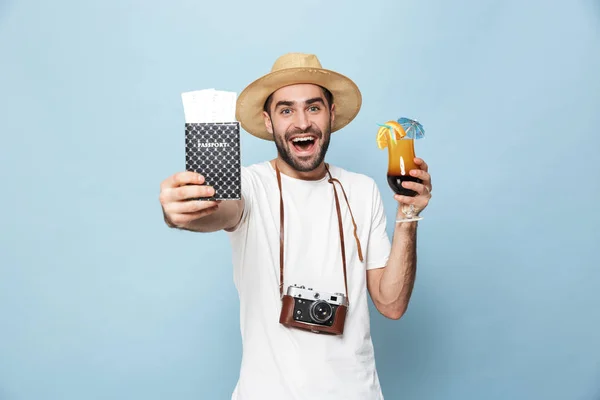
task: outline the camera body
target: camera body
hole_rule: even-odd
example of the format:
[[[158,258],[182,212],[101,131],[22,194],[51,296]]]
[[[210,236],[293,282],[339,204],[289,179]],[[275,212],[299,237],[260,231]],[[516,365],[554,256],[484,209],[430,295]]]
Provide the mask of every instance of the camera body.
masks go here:
[[[292,327],[309,330],[315,333],[326,333],[336,335],[342,335],[343,333],[348,304],[346,296],[340,293],[331,293],[315,290],[294,284],[288,287],[287,291],[282,300],[282,307],[280,315],[280,323],[288,327]]]

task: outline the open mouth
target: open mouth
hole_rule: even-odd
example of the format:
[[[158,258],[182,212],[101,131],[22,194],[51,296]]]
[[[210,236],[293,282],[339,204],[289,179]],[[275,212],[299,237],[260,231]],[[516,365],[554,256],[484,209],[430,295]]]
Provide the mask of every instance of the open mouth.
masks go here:
[[[316,147],[316,136],[298,136],[291,139],[292,146],[296,152],[301,153],[305,155],[311,153]]]

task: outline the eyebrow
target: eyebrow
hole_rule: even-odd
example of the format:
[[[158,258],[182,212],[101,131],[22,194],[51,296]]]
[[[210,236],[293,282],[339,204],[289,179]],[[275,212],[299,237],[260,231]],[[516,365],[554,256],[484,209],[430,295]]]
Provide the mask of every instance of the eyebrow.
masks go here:
[[[325,105],[324,101],[322,97],[316,97],[309,99],[304,102],[305,105],[311,105],[309,104],[319,103],[323,104],[323,107]],[[275,108],[276,109],[281,106],[289,106],[289,107],[293,106],[297,103],[294,101],[281,100],[276,103]]]

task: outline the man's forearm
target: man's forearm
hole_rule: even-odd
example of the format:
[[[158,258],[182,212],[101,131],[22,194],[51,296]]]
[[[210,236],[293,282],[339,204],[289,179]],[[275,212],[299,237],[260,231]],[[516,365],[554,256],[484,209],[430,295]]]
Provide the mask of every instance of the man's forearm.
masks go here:
[[[400,318],[406,311],[413,289],[416,273],[417,257],[416,253],[417,231],[417,222],[405,222],[403,223],[397,223],[393,234],[392,247],[387,265],[379,282],[379,299],[381,303],[385,305],[388,316],[395,319]]]
[[[384,315],[393,319],[399,319],[406,312],[412,293],[415,281],[417,261],[417,221],[410,222],[397,222],[394,231],[390,255],[386,267],[379,272],[375,268],[370,274],[372,278],[371,292],[378,310]],[[414,161],[417,168],[410,170],[410,175],[418,179],[420,183],[409,181],[403,182],[402,187],[412,190],[417,194],[413,197],[400,195],[393,196],[398,202],[399,207],[396,214],[396,220],[402,219],[404,215],[401,207],[410,205],[420,213],[426,208],[430,201],[432,188],[430,175],[428,171],[428,166],[423,159],[415,157]]]

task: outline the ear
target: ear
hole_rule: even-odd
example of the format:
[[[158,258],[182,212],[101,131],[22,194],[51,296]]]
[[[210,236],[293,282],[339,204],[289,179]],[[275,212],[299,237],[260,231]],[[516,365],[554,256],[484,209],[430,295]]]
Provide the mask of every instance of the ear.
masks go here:
[[[335,103],[331,105],[330,113],[331,115],[331,125],[333,125],[335,120]]]
[[[272,123],[271,119],[269,115],[266,111],[263,111],[263,116],[265,124],[265,126],[267,130],[270,134],[273,134],[273,130]]]

